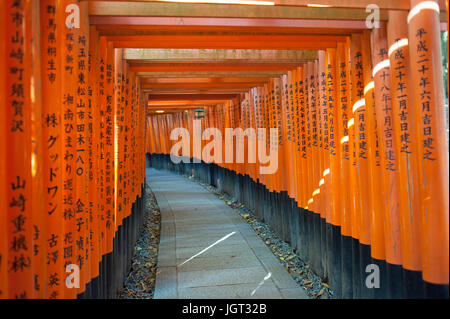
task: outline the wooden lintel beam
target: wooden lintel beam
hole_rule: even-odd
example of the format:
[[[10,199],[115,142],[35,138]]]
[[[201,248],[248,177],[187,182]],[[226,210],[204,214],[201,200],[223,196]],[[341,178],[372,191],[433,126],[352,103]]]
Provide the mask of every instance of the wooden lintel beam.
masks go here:
[[[136,76],[143,78],[181,78],[204,77],[217,77],[219,78],[228,76],[233,77],[245,78],[256,77],[267,77],[265,78],[274,77],[278,77],[286,73],[288,71],[199,71],[181,72],[176,71],[172,72],[136,72]]]
[[[367,16],[366,8],[338,8],[334,7],[330,8],[316,8],[297,6],[258,6],[238,5],[216,4],[197,4],[175,3],[153,2],[100,1],[89,1],[89,14],[92,16],[149,16],[172,17],[179,17],[179,24],[183,24],[183,17],[211,17],[234,18],[263,18],[286,19],[317,19],[340,20],[365,20]],[[387,20],[387,12],[383,9],[380,14],[380,20]]]
[[[317,50],[336,47],[336,43],[346,41],[347,37],[338,35],[258,35],[228,35],[165,35],[137,36],[106,36],[107,41],[111,41],[116,48],[137,48],[182,49],[246,49],[279,50]]]
[[[243,82],[221,83],[192,83],[188,82],[182,83],[142,83],[141,86],[144,89],[188,89],[211,88],[234,88],[238,89],[243,88],[248,88],[260,86],[265,84],[269,81],[251,82]]]
[[[365,9],[368,5],[373,4],[377,5],[380,9],[385,10],[410,10],[410,0],[397,0],[393,1],[379,0],[339,0],[341,1],[332,0],[272,0],[275,6],[290,6],[307,7],[312,4],[324,7],[325,8],[328,6],[334,8],[342,8]],[[108,2],[151,2],[163,4],[166,1],[162,0],[108,0]],[[446,10],[445,0],[439,0],[439,5],[441,10]],[[106,2],[103,0],[86,0],[92,2]],[[215,2],[212,0],[210,0],[210,2]]]
[[[174,89],[154,89],[142,87],[140,88],[145,92],[151,94],[238,94],[248,92],[251,88],[218,88],[188,89],[184,88]]]
[[[168,107],[173,107],[183,105],[192,105],[197,104],[195,105],[202,104],[213,104],[222,103],[227,100],[175,100],[165,101],[149,100],[148,102],[148,106],[150,107],[154,107],[158,106],[159,107],[163,106]]]
[[[181,104],[173,106],[160,105],[154,104],[156,105],[149,105],[147,109],[150,110],[170,110],[183,108],[184,109],[193,108],[191,109],[196,108],[200,106],[211,106],[224,103],[227,101],[220,101],[216,103],[197,103],[185,104]]]
[[[113,42],[115,48],[183,48],[206,49],[270,49],[293,50],[324,50],[328,48],[335,48],[337,41],[317,42],[318,41],[304,42],[292,42],[288,40],[285,40],[277,42],[269,42],[269,40],[257,41],[244,41],[224,42],[220,41],[206,42],[202,41],[198,42],[186,41],[180,41],[168,42],[164,41],[156,42],[150,42],[146,40],[126,41],[119,40]]]
[[[234,31],[238,30],[242,32],[269,31],[276,32],[287,31],[291,32],[298,31],[317,33],[316,30],[323,33],[340,31],[347,32],[354,30],[366,29],[365,20],[320,19],[285,19],[263,18],[225,18],[203,17],[186,17],[182,18],[182,24],[179,17],[135,16],[90,16],[90,24],[95,25],[102,35],[119,30],[124,36],[126,32],[138,31],[143,32],[168,31],[172,32],[177,31],[197,31],[201,28],[207,28],[208,31]]]
[[[229,100],[233,99],[238,96],[234,94],[149,94],[149,100],[156,101],[179,101],[200,100],[204,101],[219,100]]]
[[[183,42],[202,43],[231,42],[229,43],[240,42],[283,42],[290,41],[311,43],[316,42],[345,42],[347,37],[338,35],[294,35],[258,34],[239,34],[235,35],[231,34],[215,34],[211,35],[207,34],[203,34],[185,33],[187,34],[163,35],[159,34],[149,35],[125,36],[106,36],[108,41],[119,42],[148,42],[148,41],[160,43],[165,41],[171,43]]]
[[[295,62],[308,61],[317,59],[317,52],[312,50],[263,50],[241,49],[236,50],[218,49],[207,49],[203,50],[193,49],[125,49],[123,57],[131,62],[137,61],[158,62],[170,61],[179,63],[182,62],[210,62],[219,61],[223,63],[231,62],[235,63],[236,61],[241,63],[245,61],[250,62],[266,63]]]
[[[288,71],[293,70],[300,65],[249,65],[223,66],[219,65],[211,66],[204,66],[200,65],[192,66],[169,66],[171,65],[163,66],[131,66],[129,70],[136,72],[172,72],[170,71],[179,72],[202,71]]]
[[[267,81],[271,78],[263,77],[240,78],[229,77],[217,78],[219,77],[205,78],[194,77],[190,78],[141,78],[140,84],[171,84],[175,85],[179,84],[184,85],[187,83],[194,85],[213,84],[219,85],[226,84],[233,84],[237,85],[249,83],[262,83]]]

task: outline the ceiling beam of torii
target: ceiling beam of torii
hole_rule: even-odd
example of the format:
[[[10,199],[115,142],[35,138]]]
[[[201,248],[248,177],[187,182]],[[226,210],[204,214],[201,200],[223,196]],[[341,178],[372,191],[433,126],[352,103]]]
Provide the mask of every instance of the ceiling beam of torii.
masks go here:
[[[381,0],[342,0],[338,1],[334,0],[253,0],[254,3],[269,4],[268,7],[279,6],[293,6],[315,8],[313,7],[332,8],[350,8],[365,9],[368,5],[373,4],[377,5],[380,9],[387,10],[410,10],[410,0],[397,0],[393,1]],[[174,4],[174,2],[182,3],[182,0],[175,1],[173,0],[128,0],[110,0],[107,2],[144,2],[162,5],[163,4]],[[210,3],[219,2],[221,1],[207,0],[197,0],[198,3]],[[439,5],[441,10],[445,10],[445,0],[439,0]],[[106,2],[101,0],[90,0],[90,2]]]
[[[136,76],[143,78],[190,78],[194,77],[199,78],[216,78],[214,77],[221,78],[229,76],[234,77],[250,78],[251,77],[278,77],[286,73],[288,71],[201,71],[179,72],[175,71],[171,72],[136,72]]]
[[[241,61],[265,63],[283,62],[289,62],[294,63],[317,59],[317,52],[312,50],[265,50],[243,49],[232,50],[228,49],[206,49],[202,50],[196,49],[124,49],[123,58],[132,62],[135,60],[148,60],[149,62],[158,61],[197,62],[195,61],[210,62],[216,62],[220,61],[221,63]]]

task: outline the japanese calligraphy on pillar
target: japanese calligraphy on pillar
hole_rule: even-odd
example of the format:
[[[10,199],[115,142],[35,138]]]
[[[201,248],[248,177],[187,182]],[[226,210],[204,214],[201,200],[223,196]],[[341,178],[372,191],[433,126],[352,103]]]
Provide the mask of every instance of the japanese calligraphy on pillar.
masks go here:
[[[89,261],[89,213],[88,209],[89,205],[87,196],[88,192],[87,186],[88,176],[87,166],[88,160],[88,146],[87,142],[89,102],[88,97],[89,93],[88,80],[88,56],[89,52],[88,43],[88,37],[85,28],[80,28],[75,34],[74,40],[76,49],[74,53],[74,59],[75,63],[74,70],[76,74],[77,83],[76,88],[76,136],[75,149],[76,185],[77,183],[76,194],[75,212],[76,218],[76,230],[77,234],[76,243],[78,251],[76,259],[77,264],[82,271]]]
[[[341,134],[343,138],[348,137],[348,91],[347,86],[348,88],[347,77],[347,62],[342,60],[339,65],[339,93],[340,105],[341,123],[340,123],[342,130]],[[349,148],[349,144],[342,139],[342,158],[346,160],[350,160]]]
[[[62,243],[63,231],[61,227],[62,213],[62,192],[61,187],[63,167],[60,153],[62,144],[61,132],[62,128],[61,123],[63,113],[60,106],[60,95],[54,93],[60,91],[61,57],[60,46],[60,28],[57,22],[57,4],[55,0],[47,0],[41,8],[41,35],[42,39],[41,56],[42,65],[47,66],[43,70],[42,89],[43,127],[42,131],[44,140],[44,178],[45,196],[46,230],[48,282],[48,298],[55,298],[62,297],[61,292],[63,265]]]
[[[62,203],[63,207],[63,215],[65,222],[63,244],[64,267],[70,264],[75,264],[77,256],[76,241],[76,218],[75,214],[76,208],[76,165],[75,161],[76,157],[76,93],[76,77],[77,75],[75,62],[76,48],[76,39],[74,29],[69,29],[64,26],[62,34],[62,55],[61,59],[62,67],[62,105],[61,105],[63,113],[62,120],[62,125],[63,149],[61,154],[63,157],[63,199]],[[65,16],[61,15],[62,24],[65,25]],[[75,296],[75,291],[71,291],[72,296]],[[71,1],[66,1],[63,3],[68,3]]]
[[[379,78],[381,79],[381,84],[379,88],[381,92],[381,103],[382,117],[383,123],[381,126],[383,130],[382,134],[384,135],[385,149],[384,151],[385,155],[385,169],[391,171],[396,171],[395,156],[395,151],[393,146],[394,142],[393,143],[394,138],[393,125],[392,113],[390,85],[390,72],[389,68],[385,67],[378,72],[380,72]],[[381,48],[376,52],[379,61],[389,61],[388,52],[386,48]]]
[[[430,108],[431,96],[431,90],[432,90],[429,78],[429,73],[430,53],[428,49],[427,40],[424,36],[427,32],[424,28],[418,28],[415,33],[416,42],[417,42],[415,49],[418,57],[417,64],[417,71],[420,75],[420,81],[419,85],[420,89],[420,109],[422,124],[422,139],[423,145],[422,158],[425,160],[434,161],[435,159],[433,152],[433,138],[431,120],[432,120],[432,116]],[[405,147],[409,146],[407,142],[402,142],[402,151],[408,151]]]
[[[31,151],[30,147],[31,135],[30,74],[30,65],[31,54],[26,32],[28,26],[30,10],[29,5],[26,1],[17,0],[5,2],[5,19],[6,39],[5,48],[7,69],[5,82],[6,90],[6,138],[7,148],[10,153],[9,164],[6,168],[8,237],[8,259],[9,293],[11,298],[33,298],[34,294],[32,274],[32,261],[33,251],[31,235],[33,231],[31,223],[32,216],[31,197]]]

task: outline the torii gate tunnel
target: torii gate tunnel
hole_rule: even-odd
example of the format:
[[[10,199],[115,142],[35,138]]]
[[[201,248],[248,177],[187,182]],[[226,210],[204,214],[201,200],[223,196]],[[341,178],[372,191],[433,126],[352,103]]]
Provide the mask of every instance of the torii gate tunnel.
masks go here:
[[[449,298],[449,175],[447,61],[448,1],[426,0],[349,0],[195,1],[169,0],[154,1],[0,0],[0,198],[0,298],[115,298],[130,267],[133,248],[142,225],[147,165],[191,176],[216,187],[253,209],[256,215],[273,228],[321,278],[327,278],[336,298]],[[379,273],[379,289],[371,289],[365,281],[369,271],[375,267]],[[72,284],[67,275],[78,273],[79,285]]]

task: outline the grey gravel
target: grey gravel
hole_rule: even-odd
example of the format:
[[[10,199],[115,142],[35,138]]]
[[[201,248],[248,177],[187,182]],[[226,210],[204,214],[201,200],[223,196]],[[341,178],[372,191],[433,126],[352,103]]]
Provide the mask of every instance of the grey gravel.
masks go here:
[[[145,205],[144,218],[144,224],[140,233],[134,249],[134,255],[132,259],[132,267],[124,282],[124,286],[119,293],[119,299],[152,299],[154,294],[157,267],[158,249],[160,238],[160,228],[161,220],[160,211],[154,195],[147,184],[144,200]]]

